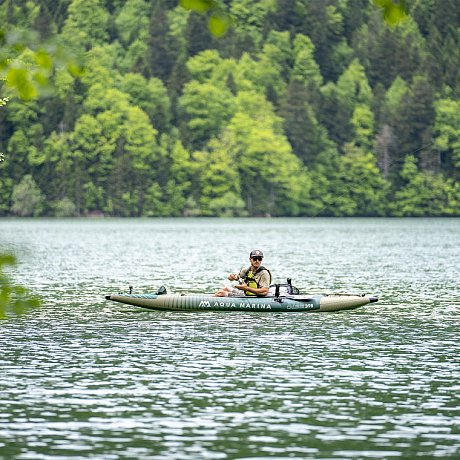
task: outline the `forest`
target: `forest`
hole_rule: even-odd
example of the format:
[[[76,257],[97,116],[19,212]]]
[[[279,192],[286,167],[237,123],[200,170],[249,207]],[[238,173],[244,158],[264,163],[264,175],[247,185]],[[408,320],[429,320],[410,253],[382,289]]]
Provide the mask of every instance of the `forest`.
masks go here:
[[[216,216],[460,216],[460,11],[457,0],[407,0],[407,19],[391,27],[375,3],[369,0],[229,0],[220,2],[228,13],[229,25],[222,33],[210,33],[209,12],[190,11],[177,0],[5,0],[0,4],[1,41],[22,31],[36,31],[41,43],[58,44],[78,58],[84,71],[77,75],[64,66],[52,69],[52,89],[34,98],[18,97],[16,90],[0,80],[0,216],[118,216],[123,217]],[[34,64],[29,47],[0,47],[2,59],[13,60],[29,70]],[[46,54],[41,55],[41,65],[46,66]]]

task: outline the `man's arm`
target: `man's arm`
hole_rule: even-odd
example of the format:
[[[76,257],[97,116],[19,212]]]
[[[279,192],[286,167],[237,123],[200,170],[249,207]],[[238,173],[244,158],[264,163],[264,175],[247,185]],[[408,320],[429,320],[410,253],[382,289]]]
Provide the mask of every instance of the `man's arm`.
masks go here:
[[[228,277],[229,280],[232,281],[237,281],[241,278],[244,278],[248,270],[243,268],[238,274],[234,273],[230,274]]]
[[[269,288],[267,287],[262,287],[258,288],[250,287],[249,286],[245,284],[240,284],[242,285],[237,285],[234,287],[240,290],[247,291],[255,294],[258,296],[265,296],[269,293]]]

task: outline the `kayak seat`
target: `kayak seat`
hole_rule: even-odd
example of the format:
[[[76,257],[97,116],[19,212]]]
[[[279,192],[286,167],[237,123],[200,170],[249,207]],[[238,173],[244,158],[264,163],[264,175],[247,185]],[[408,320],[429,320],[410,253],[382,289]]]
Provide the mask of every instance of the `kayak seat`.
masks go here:
[[[269,286],[269,291],[268,296],[275,296],[275,297],[279,296],[283,297],[289,295],[297,295],[300,293],[299,289],[292,285],[291,280],[289,277],[286,284],[273,284]]]

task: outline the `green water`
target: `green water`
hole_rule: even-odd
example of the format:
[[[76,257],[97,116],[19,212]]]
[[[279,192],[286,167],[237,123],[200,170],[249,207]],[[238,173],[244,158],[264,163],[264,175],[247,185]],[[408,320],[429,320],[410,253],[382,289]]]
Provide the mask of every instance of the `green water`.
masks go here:
[[[295,219],[169,220],[0,220],[0,250],[13,249],[21,262],[10,274],[44,298],[41,309],[0,322],[0,459],[233,459],[254,458],[343,459],[460,458],[460,388],[459,299],[460,219]],[[282,282],[289,276],[297,287],[308,293],[350,292],[378,294],[380,301],[357,310],[335,313],[154,312],[107,302],[104,296],[132,285],[137,293],[164,285],[172,292],[210,292],[225,284],[227,273],[241,269],[252,247],[259,247],[267,253],[264,262],[272,271],[275,281]]]

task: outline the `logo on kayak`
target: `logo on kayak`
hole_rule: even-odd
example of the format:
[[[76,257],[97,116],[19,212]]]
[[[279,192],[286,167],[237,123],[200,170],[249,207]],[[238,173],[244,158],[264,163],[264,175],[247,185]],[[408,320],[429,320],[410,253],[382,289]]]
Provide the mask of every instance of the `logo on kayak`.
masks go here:
[[[271,310],[271,305],[267,304],[254,304],[242,302],[237,304],[233,302],[232,303],[222,302],[216,301],[212,303],[207,300],[201,300],[198,306],[200,308],[227,308],[250,309]]]
[[[211,308],[211,305],[209,301],[205,301],[203,300],[199,303],[199,307],[207,308]]]

